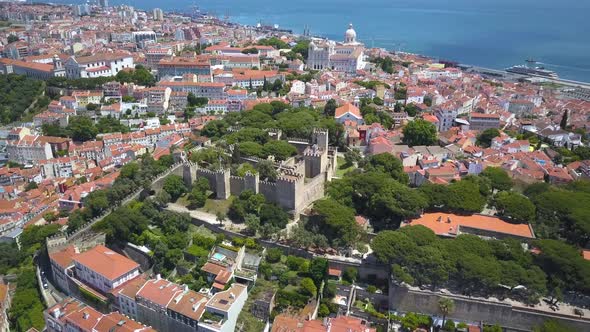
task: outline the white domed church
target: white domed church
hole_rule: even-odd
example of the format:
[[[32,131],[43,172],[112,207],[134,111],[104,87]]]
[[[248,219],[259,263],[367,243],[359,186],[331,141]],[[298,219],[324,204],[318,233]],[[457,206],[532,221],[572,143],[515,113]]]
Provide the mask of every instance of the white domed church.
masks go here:
[[[310,42],[307,63],[307,68],[314,70],[330,70],[352,74],[356,73],[357,70],[363,69],[366,65],[364,51],[364,45],[357,41],[357,35],[351,23],[346,31],[343,43],[335,43],[334,41],[319,39],[314,39]]]

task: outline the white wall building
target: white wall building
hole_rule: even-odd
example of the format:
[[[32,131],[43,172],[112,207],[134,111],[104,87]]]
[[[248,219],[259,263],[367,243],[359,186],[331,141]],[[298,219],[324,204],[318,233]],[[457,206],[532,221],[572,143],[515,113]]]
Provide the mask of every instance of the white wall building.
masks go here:
[[[74,260],[76,276],[79,280],[102,292],[107,292],[119,286],[125,282],[133,279],[139,276],[139,264],[101,245],[96,246],[96,247],[76,256]]]
[[[366,65],[364,51],[364,46],[356,40],[356,32],[351,23],[349,28],[345,33],[345,41],[341,44],[337,44],[333,41],[318,40],[312,41],[309,45],[309,49],[307,67],[313,70],[322,70],[329,69],[342,72],[351,73],[356,73],[357,70],[363,69]]]
[[[8,156],[8,160],[22,164],[26,164],[35,163],[39,161],[53,158],[53,154],[49,143],[41,139],[41,136],[28,135],[19,140],[11,141],[7,142],[6,151]]]
[[[65,64],[67,78],[84,78],[105,77],[114,76],[121,70],[129,68],[135,68],[134,63],[133,56],[126,53],[104,53],[90,56],[80,57],[72,56]]]

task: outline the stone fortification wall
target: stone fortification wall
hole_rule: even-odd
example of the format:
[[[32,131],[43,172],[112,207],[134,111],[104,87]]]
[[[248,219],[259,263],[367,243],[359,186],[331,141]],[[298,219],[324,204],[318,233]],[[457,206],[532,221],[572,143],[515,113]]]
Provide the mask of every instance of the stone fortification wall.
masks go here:
[[[245,179],[242,177],[234,176],[230,176],[230,191],[232,195],[240,195],[238,194],[245,190]]]
[[[140,264],[142,271],[147,271],[152,265],[152,259],[150,255],[142,250],[141,248],[131,243],[127,243],[122,250],[127,257]]]
[[[303,175],[293,172],[285,172],[285,174],[277,179],[276,184],[277,188],[275,194],[277,204],[285,209],[293,211],[296,216],[302,208],[301,205],[303,195],[303,191],[305,179]]]
[[[260,193],[264,195],[267,199],[267,201],[277,203],[276,197],[277,185],[275,182],[261,181],[259,183],[259,187]]]
[[[228,169],[224,170],[211,171],[206,169],[200,168],[196,168],[196,178],[202,177],[207,179],[209,182],[210,188],[215,192],[218,199],[225,199],[229,198],[231,190],[230,187],[230,172]]]
[[[230,193],[236,196],[246,190],[250,190],[256,194],[260,192],[259,185],[260,181],[259,180],[259,174],[253,174],[247,173],[244,177],[234,176],[230,176]]]
[[[577,318],[561,314],[542,311],[534,308],[521,307],[495,301],[478,299],[457,295],[444,294],[444,296],[453,299],[455,304],[455,311],[447,318],[469,321],[480,321],[489,324],[498,324],[508,331],[531,331],[534,326],[540,325],[548,319],[555,319],[569,326],[576,331],[590,331],[590,318]],[[434,315],[439,315],[438,301],[443,295],[439,293],[432,292],[425,290],[413,289],[391,282],[389,293],[390,309],[402,312],[419,312]]]
[[[297,210],[300,211],[315,201],[324,197],[325,191],[324,193],[326,178],[324,173],[318,175],[304,184],[304,189],[302,195],[302,199],[299,206]]]

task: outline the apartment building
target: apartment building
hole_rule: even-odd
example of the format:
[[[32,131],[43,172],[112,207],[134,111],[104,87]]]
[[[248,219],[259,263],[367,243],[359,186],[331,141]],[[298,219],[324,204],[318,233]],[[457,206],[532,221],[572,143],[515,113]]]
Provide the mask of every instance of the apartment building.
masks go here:
[[[482,131],[487,129],[496,128],[496,129],[500,127],[500,116],[497,114],[488,114],[471,112],[469,116],[469,122],[471,130],[475,130]]]
[[[65,62],[66,74],[67,78],[85,78],[106,77],[115,76],[120,71],[124,69],[135,68],[134,63],[133,56],[127,53],[119,52],[113,53],[104,53],[81,57],[73,56]]]
[[[8,160],[22,164],[33,164],[39,161],[53,158],[51,146],[48,142],[41,139],[41,136],[27,135],[20,139],[8,142],[6,148]]]
[[[229,289],[216,293],[207,303],[204,311],[208,313],[207,318],[200,321],[198,331],[209,332],[230,332],[235,331],[238,316],[244,305],[248,296],[247,288],[245,285],[234,283]]]
[[[136,321],[132,320],[118,312],[113,312],[104,314],[83,303],[78,300],[71,298],[66,298],[61,302],[44,311],[44,318],[47,332],[144,332],[156,332],[155,330]]]
[[[180,57],[162,58],[157,64],[158,76],[162,78],[168,76],[181,76],[187,74],[194,74],[200,76],[211,76],[211,65],[209,61],[200,59]]]
[[[94,288],[105,293],[119,286],[125,282],[133,279],[139,276],[139,264],[113,251],[102,245],[97,246],[76,256],[74,260],[76,277],[81,281]]]
[[[168,87],[174,92],[182,92],[193,93],[197,97],[204,97],[210,99],[225,99],[227,94],[225,90],[227,86],[223,83],[198,82],[188,81],[164,81],[159,83],[159,85],[164,87]]]
[[[68,294],[70,293],[68,279],[67,271],[74,267],[74,257],[79,253],[77,249],[72,245],[71,245],[60,251],[49,253],[50,265],[51,267],[52,279],[62,291]]]

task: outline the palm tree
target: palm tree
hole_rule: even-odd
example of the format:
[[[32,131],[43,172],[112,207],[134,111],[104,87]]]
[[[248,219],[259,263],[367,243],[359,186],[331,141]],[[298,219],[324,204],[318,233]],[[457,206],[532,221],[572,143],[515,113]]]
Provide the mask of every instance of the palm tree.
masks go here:
[[[454,311],[454,307],[455,305],[453,300],[449,298],[441,298],[438,302],[439,310],[442,314],[443,316],[442,327],[444,327],[446,318],[446,316],[450,314]]]

